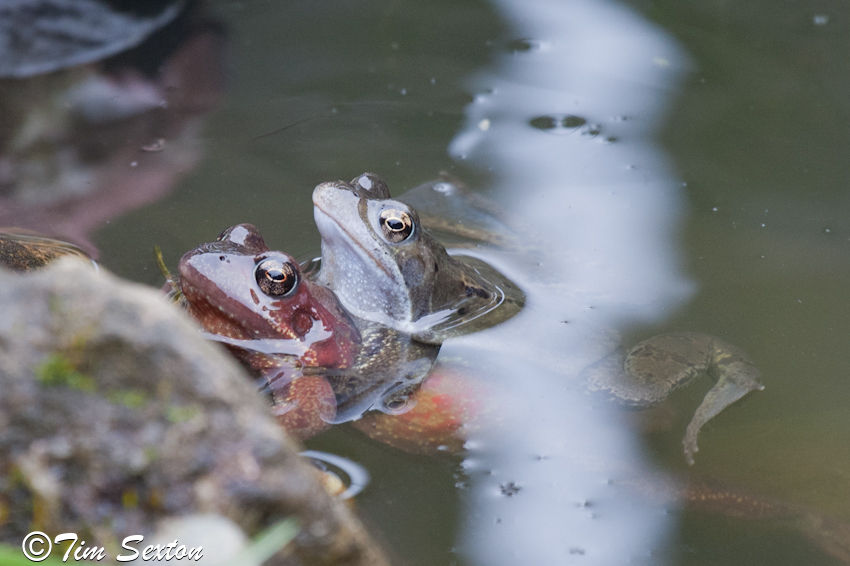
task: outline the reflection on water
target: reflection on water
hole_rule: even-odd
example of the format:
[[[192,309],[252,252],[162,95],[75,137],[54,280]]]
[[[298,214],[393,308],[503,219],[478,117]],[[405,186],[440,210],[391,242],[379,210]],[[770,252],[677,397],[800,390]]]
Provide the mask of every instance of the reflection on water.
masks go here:
[[[490,331],[445,344],[443,355],[495,359],[488,378],[511,386],[515,410],[496,427],[471,440],[464,468],[469,477],[464,550],[479,564],[551,563],[602,564],[648,562],[665,535],[667,516],[617,485],[617,480],[651,472],[617,417],[593,403],[572,376],[612,347],[605,331],[625,324],[658,320],[689,296],[692,286],[679,271],[673,242],[680,208],[678,189],[659,150],[647,142],[685,61],[675,45],[660,32],[624,8],[603,2],[498,2],[520,40],[511,43],[492,68],[480,74],[472,85],[478,95],[467,110],[467,126],[450,145],[452,155],[494,172],[496,197],[521,220],[538,250],[535,264],[506,255],[502,260],[528,292],[528,305],[520,317]],[[511,356],[491,350],[491,344],[513,343]]]
[[[103,3],[48,2],[0,6],[0,221],[0,225],[25,228],[75,242],[93,257],[99,255],[90,234],[126,212],[162,199],[199,160],[202,153],[199,141],[201,125],[223,95],[223,34],[217,23],[198,3],[181,12],[184,3],[163,1],[141,8],[139,14],[112,12],[112,7]]]

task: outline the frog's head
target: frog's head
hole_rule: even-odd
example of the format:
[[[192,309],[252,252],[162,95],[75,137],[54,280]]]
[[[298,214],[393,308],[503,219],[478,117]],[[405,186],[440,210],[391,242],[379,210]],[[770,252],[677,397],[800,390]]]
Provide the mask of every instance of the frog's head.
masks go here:
[[[321,183],[313,191],[314,217],[322,239],[322,259],[319,281],[333,289],[347,310],[364,319],[376,321],[415,335],[457,310],[459,304],[471,297],[489,301],[492,294],[486,283],[471,269],[449,256],[444,248],[423,229],[416,211],[402,202],[390,198],[386,184],[374,174],[365,173],[349,183],[340,181]]]
[[[337,367],[350,357],[359,336],[350,318],[340,305],[331,291],[304,278],[299,265],[292,257],[282,252],[269,250],[258,230],[248,223],[227,228],[214,242],[206,243],[184,254],[179,263],[179,285],[190,313],[209,333],[232,345],[266,341],[266,349],[276,344],[280,354],[296,355],[307,365]]]

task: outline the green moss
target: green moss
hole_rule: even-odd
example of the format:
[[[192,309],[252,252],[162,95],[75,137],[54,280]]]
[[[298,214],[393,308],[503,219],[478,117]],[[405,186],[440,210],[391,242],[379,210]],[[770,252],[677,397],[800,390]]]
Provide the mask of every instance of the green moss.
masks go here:
[[[121,390],[113,391],[109,393],[108,397],[111,402],[123,405],[130,409],[137,409],[146,405],[149,401],[148,396],[144,391],[133,389],[123,389]]]
[[[12,545],[0,544],[0,564],[7,566],[32,566],[33,562],[27,559],[23,554],[19,545]],[[58,558],[50,557],[39,563],[44,566],[65,566],[61,559],[61,552]]]
[[[166,419],[170,422],[174,424],[190,420],[202,412],[196,405],[192,404],[193,405],[169,405],[166,409]]]
[[[95,382],[93,378],[81,372],[76,368],[75,364],[64,355],[59,353],[53,353],[49,357],[36,368],[36,376],[40,383],[50,386],[64,386],[73,389],[90,392],[95,390]]]

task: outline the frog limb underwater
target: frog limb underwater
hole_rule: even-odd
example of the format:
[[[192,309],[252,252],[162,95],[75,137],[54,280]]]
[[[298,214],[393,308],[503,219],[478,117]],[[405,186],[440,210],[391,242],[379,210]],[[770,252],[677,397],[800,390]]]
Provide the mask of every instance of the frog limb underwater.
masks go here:
[[[739,348],[710,335],[693,332],[680,332],[657,335],[642,341],[627,350],[621,349],[583,370],[582,376],[590,390],[604,392],[624,404],[639,407],[647,407],[663,401],[675,390],[687,385],[704,374],[714,380],[714,385],[706,394],[687,427],[683,440],[685,459],[692,465],[698,448],[697,437],[704,424],[751,391],[763,390],[764,386],[759,381],[760,371]]]
[[[486,328],[515,315],[525,303],[525,295],[516,285],[492,267],[485,277],[482,259],[467,263],[465,256],[453,256],[423,228],[417,210],[400,201],[391,199],[387,185],[374,173],[363,173],[348,183],[340,181],[319,184],[313,191],[314,215],[322,240],[322,264],[317,279],[335,291],[347,310],[410,333],[417,340],[439,342],[449,337]],[[688,426],[682,443],[686,460],[693,464],[698,434],[704,424],[748,392],[762,389],[757,368],[735,347],[719,339],[698,332],[661,335],[643,341],[629,351],[604,358],[583,373],[590,389],[606,391],[614,398],[629,405],[646,406],[660,402],[674,390],[705,374],[716,380]],[[459,187],[444,179],[414,189],[413,202],[433,202],[436,195],[460,192]],[[489,209],[474,210],[470,226],[496,227],[507,226],[506,222],[491,215]],[[437,205],[436,210],[450,210],[454,223],[464,224],[463,208]],[[494,241],[490,237],[476,233],[477,240]],[[491,307],[492,297],[501,296],[496,307]],[[553,357],[552,352],[544,352],[543,357]],[[519,240],[512,237],[501,241]],[[439,191],[432,190],[442,183]]]

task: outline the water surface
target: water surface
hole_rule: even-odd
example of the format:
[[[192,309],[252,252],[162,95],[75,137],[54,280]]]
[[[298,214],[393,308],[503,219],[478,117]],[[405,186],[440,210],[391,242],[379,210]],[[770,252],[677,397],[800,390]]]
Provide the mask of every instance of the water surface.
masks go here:
[[[182,253],[238,221],[257,224],[270,244],[306,259],[319,251],[309,201],[314,184],[371,170],[382,173],[396,193],[448,170],[505,206],[527,230],[538,255],[529,263],[515,253],[492,256],[530,292],[527,313],[501,328],[446,345],[446,352],[479,357],[497,385],[518,390],[503,427],[474,440],[466,459],[412,457],[339,429],[312,443],[363,464],[373,479],[356,503],[368,521],[409,564],[516,564],[515,556],[542,563],[801,563],[832,564],[834,560],[786,527],[647,504],[609,480],[644,474],[695,474],[850,521],[850,429],[845,408],[850,386],[847,356],[850,224],[848,182],[848,12],[842,3],[691,3],[633,0],[629,7],[613,2],[532,3],[440,2],[375,5],[336,3],[217,2],[211,6],[228,38],[225,99],[187,136],[200,161],[182,160],[173,190],[162,200],[100,222],[93,236],[105,265],[134,280],[160,284],[150,249],[159,243],[172,265]],[[684,424],[706,388],[682,393],[671,404],[678,412],[670,427],[642,436],[568,380],[556,380],[606,351],[608,330],[622,330],[630,340],[668,329],[709,331],[745,348],[762,368],[767,388],[724,413],[703,431],[697,466],[688,471],[679,446]],[[135,156],[126,157],[127,180],[138,169]],[[551,372],[553,357],[568,366]]]

